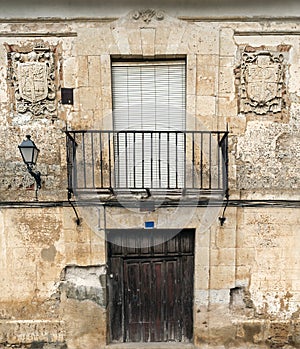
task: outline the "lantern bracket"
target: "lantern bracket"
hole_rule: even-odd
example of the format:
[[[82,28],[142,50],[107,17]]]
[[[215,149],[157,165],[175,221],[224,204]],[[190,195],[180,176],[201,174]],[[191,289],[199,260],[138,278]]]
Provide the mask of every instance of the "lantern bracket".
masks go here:
[[[35,179],[37,187],[37,189],[41,189],[41,173],[39,171],[35,172],[32,170],[31,165],[30,167],[27,163],[27,169],[30,175]]]

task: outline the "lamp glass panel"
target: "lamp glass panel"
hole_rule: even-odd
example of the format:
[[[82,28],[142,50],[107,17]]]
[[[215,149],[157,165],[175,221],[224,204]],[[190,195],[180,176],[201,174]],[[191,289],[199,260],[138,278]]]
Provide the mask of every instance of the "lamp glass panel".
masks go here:
[[[33,150],[32,157],[32,164],[36,164],[36,163],[38,156],[39,150],[36,148],[31,149]]]
[[[31,164],[33,159],[33,148],[31,147],[22,147],[21,150],[21,154],[22,152],[23,159],[26,164]]]

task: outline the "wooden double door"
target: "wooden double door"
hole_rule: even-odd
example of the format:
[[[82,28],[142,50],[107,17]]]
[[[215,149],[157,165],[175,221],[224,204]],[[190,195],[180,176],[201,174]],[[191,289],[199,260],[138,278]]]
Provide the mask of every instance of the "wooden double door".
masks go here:
[[[161,230],[111,231],[108,238],[108,254],[109,260],[108,283],[110,327],[111,342],[191,342],[193,334],[193,286],[194,264],[194,230],[188,229],[176,234],[172,231]]]

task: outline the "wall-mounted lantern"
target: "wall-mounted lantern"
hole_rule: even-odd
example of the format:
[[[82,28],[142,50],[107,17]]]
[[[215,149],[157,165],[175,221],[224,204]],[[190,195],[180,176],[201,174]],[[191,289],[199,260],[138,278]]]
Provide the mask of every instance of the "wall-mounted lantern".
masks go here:
[[[38,157],[39,151],[35,144],[31,139],[31,135],[26,135],[26,140],[22,140],[24,141],[18,146],[23,160],[27,167],[27,169],[31,176],[33,176],[36,182],[36,195],[38,190],[39,189],[41,188],[41,175],[39,171],[35,172],[34,172],[32,168],[36,163]]]

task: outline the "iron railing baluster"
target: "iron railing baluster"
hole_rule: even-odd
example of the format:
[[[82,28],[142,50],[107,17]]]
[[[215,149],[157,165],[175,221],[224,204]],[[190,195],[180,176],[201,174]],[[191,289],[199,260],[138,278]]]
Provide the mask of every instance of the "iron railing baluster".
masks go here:
[[[159,146],[158,153],[158,157],[159,173],[158,177],[159,181],[159,188],[161,188],[161,134],[160,132],[158,133],[159,137],[158,148]]]
[[[108,167],[109,183],[109,187],[111,188],[113,187],[112,182],[112,169],[111,148],[111,134],[112,133],[108,132],[108,162],[109,166]],[[116,174],[114,170],[114,182],[116,185]],[[115,162],[115,156],[114,158],[114,164]],[[113,133],[113,137],[114,139],[114,135]],[[115,166],[114,167],[115,169]]]
[[[145,148],[144,144],[145,140],[145,136],[144,138],[145,133],[143,131],[142,136],[142,188],[145,188],[145,179],[144,175],[145,169]]]
[[[175,168],[176,172],[175,177],[176,175],[175,180],[175,187],[178,188],[178,132],[176,132],[175,135],[176,152],[175,153]]]
[[[153,188],[153,132],[151,132],[150,135],[150,149],[151,147],[150,151],[151,153],[150,168],[150,178],[151,188]]]
[[[170,189],[170,137],[169,139],[170,134],[168,131],[167,136],[167,145],[166,143],[167,151],[167,188]]]
[[[209,137],[209,188],[207,189],[212,189],[212,177],[211,179],[212,175],[212,148],[211,150],[212,144],[212,135],[210,132]]]
[[[118,171],[114,171],[117,173],[117,187],[120,187],[120,177],[121,173],[120,162],[120,132],[117,132],[117,145],[116,143],[117,149],[117,165]]]
[[[187,140],[186,133],[184,133],[184,162],[183,160],[184,164],[184,182],[183,180],[184,185],[184,189],[188,187],[187,184],[187,171],[186,166],[187,156],[186,151],[187,153]]]
[[[91,138],[91,151],[92,161],[91,165],[92,169],[92,185],[94,189],[95,187],[95,168],[94,151],[94,133],[92,133],[90,134]]]
[[[217,188],[220,189],[220,179],[221,175],[220,170],[220,153],[221,149],[220,144],[220,135],[218,132],[217,137],[217,170],[218,176],[217,178],[218,184]]]
[[[195,133],[192,133],[192,187],[194,190],[195,184],[195,141],[194,136],[195,138]]]
[[[128,186],[128,133],[126,133],[124,134],[125,140],[125,184],[127,188]]]
[[[103,154],[102,137],[103,133],[101,131],[99,134],[99,141],[100,145],[99,143],[100,153],[100,178],[101,188],[105,187],[104,186],[103,169]]]
[[[135,149],[136,138],[136,134],[134,131],[133,136],[133,188],[136,188],[136,165],[135,161],[136,157],[135,158],[135,153],[136,147]]]
[[[82,149],[83,165],[83,179],[84,187],[86,190],[86,162],[85,145],[85,134],[86,133],[82,132]]]
[[[200,144],[200,165],[199,163],[200,167],[200,188],[203,188],[203,133],[200,134],[201,139]]]

